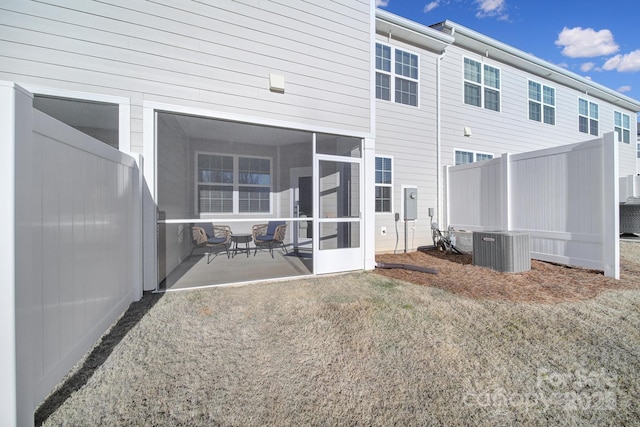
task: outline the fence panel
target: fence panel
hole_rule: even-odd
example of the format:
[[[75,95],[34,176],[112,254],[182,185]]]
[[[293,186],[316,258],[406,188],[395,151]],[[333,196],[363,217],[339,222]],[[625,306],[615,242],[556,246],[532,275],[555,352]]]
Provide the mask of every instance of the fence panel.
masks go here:
[[[470,230],[504,229],[506,219],[504,215],[505,192],[503,174],[503,163],[501,157],[496,159],[448,168],[446,180],[447,195],[446,199],[449,224],[454,224],[459,228]]]
[[[618,208],[617,147],[611,134],[607,134],[603,139],[503,157],[491,161],[449,168],[447,180],[448,223],[459,229],[476,230],[511,230],[530,233],[532,258],[604,270],[607,276],[619,277],[618,221]],[[486,215],[496,215],[492,219]]]
[[[32,108],[30,94],[16,86],[4,85],[1,100],[14,110],[3,119],[11,123],[13,129],[3,150],[14,166],[13,197],[5,201],[16,213],[6,226],[14,230],[12,242],[14,277],[7,285],[12,289],[13,319],[4,319],[2,360],[13,353],[14,364],[2,366],[2,377],[13,378],[11,383],[3,384],[0,394],[16,396],[13,402],[3,400],[0,421],[3,425],[31,425],[35,408],[127,307],[131,302],[140,297],[141,279],[140,241],[141,217],[140,172],[134,159]],[[14,336],[5,341],[4,331]]]

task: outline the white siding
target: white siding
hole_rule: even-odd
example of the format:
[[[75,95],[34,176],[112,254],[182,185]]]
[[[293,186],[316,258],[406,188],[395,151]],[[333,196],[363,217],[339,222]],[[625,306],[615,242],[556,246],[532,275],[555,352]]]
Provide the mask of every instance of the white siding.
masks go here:
[[[390,101],[376,100],[376,155],[393,156],[393,208],[391,213],[376,213],[376,252],[392,252],[396,246],[396,239],[394,213],[401,213],[403,200],[402,186],[416,186],[418,191],[418,217],[415,223],[408,223],[407,250],[414,250],[419,246],[431,243],[430,220],[428,216],[428,208],[436,208],[436,63],[438,56],[432,52],[396,40],[388,41],[386,37],[379,36],[379,41],[419,55],[420,78],[419,107],[408,106]],[[404,223],[402,219],[397,223],[399,235],[398,250],[404,250]],[[381,227],[386,227],[387,231],[385,236],[381,236]]]
[[[613,131],[613,111],[617,110],[635,117],[634,112],[618,108],[601,100],[508,65],[465,50],[457,46],[450,46],[442,63],[442,124],[443,164],[454,165],[454,149],[492,153],[497,156],[503,153],[520,153],[550,147],[590,140],[595,137],[578,131],[578,98],[580,97],[599,104],[599,135]],[[498,112],[464,104],[463,63],[464,57],[498,68],[501,72],[501,111]],[[530,79],[555,89],[556,99],[556,125],[528,120],[528,83]],[[620,144],[620,176],[635,172],[635,151],[632,144]],[[472,128],[472,136],[464,137],[464,127]],[[632,136],[636,126],[632,121]]]
[[[3,39],[0,43],[0,79],[63,89],[130,97],[132,101],[131,149],[142,151],[142,101],[147,100],[325,127],[370,132],[370,48],[369,44],[370,2],[362,0],[341,3],[311,0],[292,7],[289,2],[249,0],[228,2],[166,0],[161,4],[146,1],[108,0],[104,2],[64,1],[27,2],[19,0],[4,1],[0,22]],[[269,72],[285,76],[286,94],[271,93],[268,87]]]

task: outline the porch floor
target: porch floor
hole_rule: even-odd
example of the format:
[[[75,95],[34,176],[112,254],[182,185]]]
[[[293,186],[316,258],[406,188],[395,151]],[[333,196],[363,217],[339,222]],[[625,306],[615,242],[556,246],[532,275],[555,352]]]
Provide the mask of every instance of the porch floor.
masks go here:
[[[227,259],[226,251],[211,255],[211,262],[207,265],[207,256],[203,250],[196,250],[192,256],[184,260],[179,266],[174,269],[160,285],[160,290],[169,290],[184,289],[203,286],[230,284],[251,281],[308,275],[313,274],[313,261],[310,252],[290,252],[286,254],[280,249],[274,249],[274,258],[266,251],[258,251],[254,257],[253,247],[248,257],[246,253],[239,253],[231,258]]]

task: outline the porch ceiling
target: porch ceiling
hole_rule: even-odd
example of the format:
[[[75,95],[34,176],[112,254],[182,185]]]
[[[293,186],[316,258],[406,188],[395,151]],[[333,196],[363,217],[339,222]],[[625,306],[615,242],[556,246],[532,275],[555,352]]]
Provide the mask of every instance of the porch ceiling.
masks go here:
[[[311,133],[309,132],[236,122],[170,113],[158,113],[158,119],[164,125],[174,129],[179,129],[187,138],[213,140],[220,142],[243,143],[254,143],[259,140],[261,145],[282,146],[296,143],[307,142],[311,143]]]

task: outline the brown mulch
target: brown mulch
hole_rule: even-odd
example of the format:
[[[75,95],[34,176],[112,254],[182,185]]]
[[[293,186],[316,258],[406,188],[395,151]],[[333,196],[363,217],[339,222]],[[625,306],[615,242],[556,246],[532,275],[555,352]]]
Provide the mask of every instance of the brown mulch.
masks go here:
[[[640,289],[640,264],[621,257],[621,279],[617,280],[606,277],[599,271],[532,260],[530,271],[519,273],[509,273],[499,272],[486,268],[472,265],[472,257],[469,253],[461,255],[444,253],[437,250],[429,250],[422,252],[416,252],[397,254],[381,254],[376,256],[376,262],[408,264],[434,268],[438,271],[436,275],[401,269],[375,269],[377,274],[421,285],[438,287],[466,297],[477,299],[506,300],[516,302],[535,302],[552,303],[590,299],[608,290]]]

